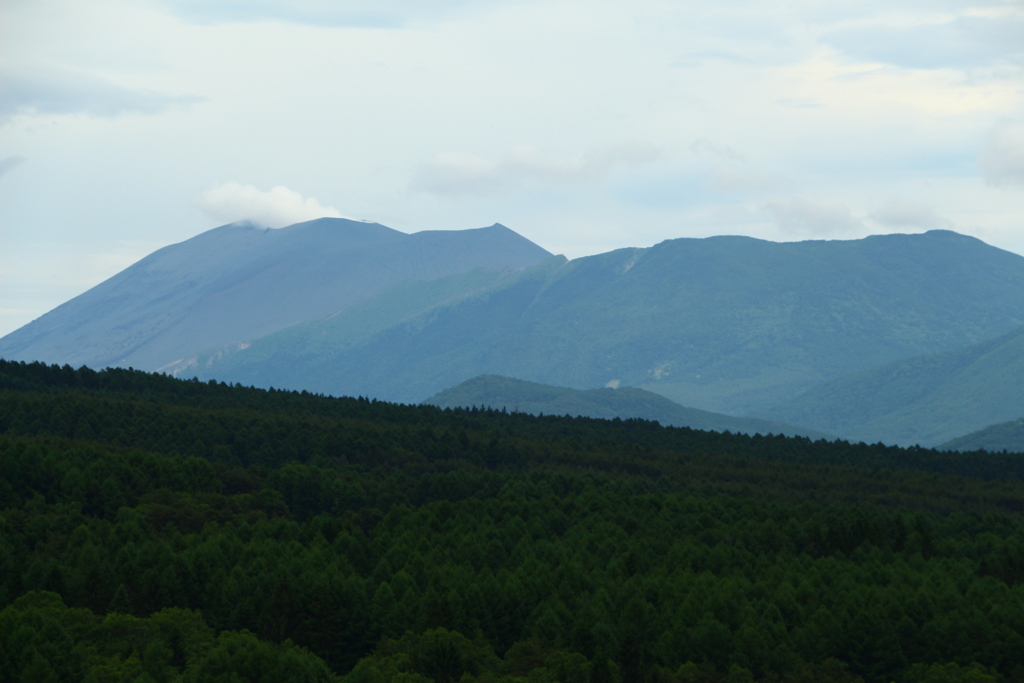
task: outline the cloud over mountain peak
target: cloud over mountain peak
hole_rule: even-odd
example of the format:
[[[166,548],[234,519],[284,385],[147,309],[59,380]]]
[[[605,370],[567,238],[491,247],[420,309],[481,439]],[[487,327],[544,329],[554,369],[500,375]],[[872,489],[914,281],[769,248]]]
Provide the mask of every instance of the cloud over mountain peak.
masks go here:
[[[200,194],[194,203],[215,221],[226,223],[247,220],[266,227],[277,228],[292,224],[324,217],[344,217],[335,207],[321,205],[315,197],[304,197],[298,192],[283,186],[276,186],[268,191],[262,191],[252,185],[246,185],[236,182],[228,182],[216,186]]]

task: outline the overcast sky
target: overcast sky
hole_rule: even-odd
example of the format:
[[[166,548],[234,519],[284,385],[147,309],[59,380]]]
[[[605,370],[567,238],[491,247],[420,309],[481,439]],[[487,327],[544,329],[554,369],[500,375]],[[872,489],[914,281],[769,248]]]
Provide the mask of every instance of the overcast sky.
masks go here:
[[[575,257],[677,237],[740,234],[775,240],[848,239],[878,233],[950,228],[1024,255],[1024,2],[930,0],[680,1],[534,0],[0,0],[0,335],[15,329],[159,248],[243,217],[274,227],[327,214],[372,220],[403,231],[474,228],[500,222],[557,254]]]

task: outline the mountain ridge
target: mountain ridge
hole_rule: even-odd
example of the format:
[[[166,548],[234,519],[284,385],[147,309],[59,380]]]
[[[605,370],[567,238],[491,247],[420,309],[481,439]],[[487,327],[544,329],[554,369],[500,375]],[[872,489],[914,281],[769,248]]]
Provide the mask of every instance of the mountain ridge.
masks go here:
[[[616,383],[654,392],[678,404],[714,413],[757,416],[851,438],[875,439],[842,424],[772,413],[823,384],[930,354],[955,352],[1024,326],[1024,258],[948,230],[847,240],[777,243],[741,236],[677,239],[570,260],[553,255],[499,224],[470,231],[425,231],[408,235],[378,224],[324,218],[275,231],[232,223],[155,252],[111,279],[0,341],[0,357],[74,364],[132,366],[186,376],[339,395],[362,395],[410,404],[479,375],[500,375],[582,391]],[[926,443],[937,443],[1010,416],[990,409],[955,431],[927,435]],[[896,422],[911,420],[905,410],[913,397],[897,393],[888,408]],[[952,411],[963,402],[953,395],[944,399]],[[830,404],[827,396],[814,407],[820,411]],[[912,438],[887,433],[885,440]]]
[[[285,330],[252,342],[252,347],[214,361],[200,376],[267,386],[269,378],[243,356],[274,357],[277,367],[296,367],[308,385],[282,384],[333,394],[363,394],[405,402],[417,401],[477,375],[494,374],[578,389],[596,388],[614,380],[661,394],[680,404],[720,413],[749,414],[781,404],[823,381],[925,353],[956,349],[1006,332],[1024,323],[1024,258],[946,230],[916,235],[888,235],[850,241],[775,243],[744,237],[670,240],[646,249],[623,249],[564,262],[547,261],[485,287],[405,317],[362,344],[344,344],[344,354],[328,344],[318,351],[318,340],[331,331],[309,324],[302,354],[296,354]]]
[[[145,369],[156,369],[192,353],[223,344],[252,339],[330,311],[408,279],[429,279],[478,268],[524,267],[552,255],[500,224],[468,231],[428,231],[406,234],[378,224],[326,217],[278,229],[259,228],[250,224],[231,224],[212,229],[183,242],[165,247],[0,340],[0,357],[97,366],[130,364]]]

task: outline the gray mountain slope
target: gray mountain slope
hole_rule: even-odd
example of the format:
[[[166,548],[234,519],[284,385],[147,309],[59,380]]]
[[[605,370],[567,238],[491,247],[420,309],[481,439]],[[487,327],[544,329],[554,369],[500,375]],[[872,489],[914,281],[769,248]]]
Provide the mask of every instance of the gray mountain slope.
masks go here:
[[[1000,337],[951,352],[919,356],[836,379],[818,386],[784,405],[758,414],[764,418],[793,421],[855,440],[905,445],[937,446],[965,434],[1024,415],[1024,331],[1022,327]],[[954,443],[953,449],[962,449],[966,440]]]
[[[351,303],[332,313],[279,331],[253,343],[233,344],[208,351],[167,366],[165,371],[175,376],[190,377],[215,371],[220,373],[229,368],[232,381],[281,388],[323,390],[324,373],[330,371],[322,366],[323,360],[342,357],[372,340],[380,333],[408,321],[413,321],[426,312],[487,291],[497,285],[514,280],[521,270],[512,268],[497,270],[479,269],[429,281],[409,280],[394,286],[372,297]],[[556,263],[565,263],[565,257],[558,256],[548,259]],[[376,395],[368,388],[363,394]]]
[[[479,268],[499,269],[532,265],[551,254],[501,225],[466,231],[427,231],[408,235],[377,224],[326,218],[274,230],[239,224],[224,225],[181,243],[161,249],[113,277],[0,340],[0,357],[93,366],[121,365],[155,371],[203,349],[255,338],[328,312],[410,279],[430,280]]]
[[[670,240],[648,249],[626,249],[571,261],[552,259],[479,290],[432,305],[365,340],[333,344],[325,342],[334,334],[325,320],[256,340],[250,348],[208,359],[199,376],[267,386],[269,367],[286,368],[293,383],[278,386],[413,402],[483,373],[581,389],[600,387],[613,380],[659,393],[681,404],[716,412],[743,414],[783,403],[819,382],[916,355],[954,349],[1002,334],[1024,322],[1024,258],[946,230],[923,234],[876,236],[859,240],[776,243],[742,237]],[[273,363],[246,363],[245,357],[273,358]],[[297,352],[296,336],[306,339]],[[342,310],[332,324],[350,314]]]
[[[968,452],[980,450],[996,453],[1005,451],[1012,453],[1024,453],[1024,417],[1014,420],[991,425],[980,430],[958,437],[938,446],[939,450]]]
[[[541,384],[492,375],[482,375],[445,390],[422,402],[444,408],[467,407],[477,406],[536,414],[581,416],[607,419],[620,418],[639,418],[657,421],[662,424],[711,431],[756,434],[785,434],[791,436],[806,436],[813,439],[830,438],[827,434],[781,423],[749,418],[741,418],[684,407],[658,394],[633,387],[605,388],[579,390]]]

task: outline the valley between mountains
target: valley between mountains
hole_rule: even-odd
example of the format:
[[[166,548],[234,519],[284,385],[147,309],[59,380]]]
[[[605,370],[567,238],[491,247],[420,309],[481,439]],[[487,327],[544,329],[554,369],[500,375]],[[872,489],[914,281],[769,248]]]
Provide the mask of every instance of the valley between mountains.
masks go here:
[[[247,224],[229,224],[159,251],[0,340],[0,358],[94,367],[130,367],[184,377],[411,403],[486,405],[538,413],[637,417],[708,429],[797,434],[892,444],[934,446],[1024,414],[1024,258],[951,231],[884,235],[855,240],[776,243],[744,237],[669,240],[648,248],[627,249],[571,260],[555,255],[499,224],[478,230],[401,233],[377,224],[327,218],[272,231]],[[597,397],[618,402],[615,407],[594,403]]]

